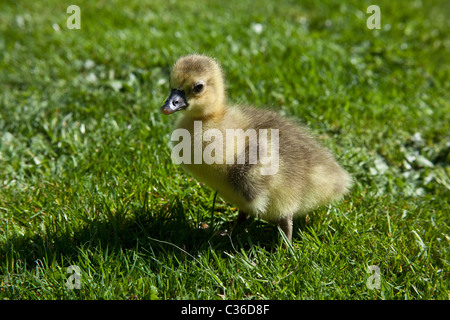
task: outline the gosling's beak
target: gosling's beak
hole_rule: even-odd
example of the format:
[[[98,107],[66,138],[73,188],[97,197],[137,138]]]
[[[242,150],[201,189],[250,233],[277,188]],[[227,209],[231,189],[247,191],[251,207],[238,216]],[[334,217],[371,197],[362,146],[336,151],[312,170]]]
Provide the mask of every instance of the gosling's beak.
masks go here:
[[[185,92],[181,90],[175,89],[173,89],[169,97],[161,108],[161,110],[163,114],[168,115],[174,113],[174,112],[182,110],[188,107],[188,103],[186,101]]]

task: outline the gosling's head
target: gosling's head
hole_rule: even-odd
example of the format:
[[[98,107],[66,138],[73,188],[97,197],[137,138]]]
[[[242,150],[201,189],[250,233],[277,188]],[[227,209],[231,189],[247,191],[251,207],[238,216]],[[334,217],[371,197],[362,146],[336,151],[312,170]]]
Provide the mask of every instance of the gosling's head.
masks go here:
[[[212,116],[223,108],[225,104],[225,92],[222,71],[218,63],[213,59],[207,56],[192,54],[179,59],[174,65],[170,75],[170,85],[171,93],[161,110],[163,114],[170,114],[182,110],[188,115],[195,118],[200,118]]]

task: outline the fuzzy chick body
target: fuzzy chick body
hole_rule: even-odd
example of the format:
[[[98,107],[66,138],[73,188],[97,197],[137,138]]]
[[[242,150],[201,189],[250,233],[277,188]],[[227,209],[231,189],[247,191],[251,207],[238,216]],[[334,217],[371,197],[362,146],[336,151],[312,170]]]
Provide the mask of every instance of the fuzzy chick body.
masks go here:
[[[213,163],[189,161],[182,164],[183,168],[191,173],[198,179],[217,191],[222,198],[240,208],[240,220],[250,214],[278,224],[290,241],[292,237],[292,218],[297,215],[303,215],[317,207],[340,199],[350,188],[352,180],[349,174],[339,166],[331,153],[316,142],[305,128],[301,127],[272,111],[241,106],[230,106],[226,104],[224,80],[221,68],[214,59],[200,55],[190,55],[181,58],[175,63],[170,76],[171,95],[161,109],[165,115],[182,110],[183,115],[176,125],[176,129],[183,129],[193,136],[192,141],[201,141],[201,148],[191,143],[191,153],[193,157],[196,151],[204,152],[214,142],[216,147],[223,146],[214,150],[215,160],[221,160]],[[226,139],[229,132],[243,132],[257,134],[252,141],[250,136],[240,135],[230,136],[235,143],[231,151],[227,142],[231,139]],[[263,170],[274,164],[262,160],[261,155],[266,155],[267,160],[277,160],[276,169],[272,174],[263,174]],[[257,149],[259,162],[251,162],[251,156]],[[273,132],[277,132],[277,139],[274,138]],[[216,153],[221,150],[225,151],[221,155]],[[200,122],[201,130],[196,130]],[[245,160],[237,161],[240,156]]]

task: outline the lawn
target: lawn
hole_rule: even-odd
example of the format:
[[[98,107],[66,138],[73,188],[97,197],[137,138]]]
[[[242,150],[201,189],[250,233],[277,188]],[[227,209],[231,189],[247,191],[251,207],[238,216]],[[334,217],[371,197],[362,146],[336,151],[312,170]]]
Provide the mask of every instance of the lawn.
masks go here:
[[[269,1],[128,0],[124,1],[40,1],[10,0],[0,2],[0,299],[450,299],[450,203],[450,38],[450,3],[446,1]],[[229,101],[270,108],[306,124],[322,143],[338,155],[339,161],[355,178],[355,186],[342,202],[318,209],[303,219],[295,220],[292,246],[284,246],[278,229],[274,225],[252,218],[240,229],[230,232],[238,209],[214,197],[215,193],[170,162],[170,136],[175,118],[160,115],[160,109],[169,92],[168,77],[171,65],[180,55],[196,52],[217,57],[226,73]],[[366,8],[373,3],[380,7],[381,29],[368,29]],[[67,7],[74,4],[80,6],[80,29],[67,28]],[[77,284],[74,274],[66,272],[69,266],[79,266],[79,288],[68,289],[67,283]]]

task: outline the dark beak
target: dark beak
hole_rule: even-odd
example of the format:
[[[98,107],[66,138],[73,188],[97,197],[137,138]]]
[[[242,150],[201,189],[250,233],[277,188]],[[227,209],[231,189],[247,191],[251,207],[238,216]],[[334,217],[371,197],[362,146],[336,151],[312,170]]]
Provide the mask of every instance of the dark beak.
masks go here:
[[[169,97],[161,108],[161,110],[163,114],[168,115],[174,113],[174,112],[182,110],[188,107],[188,103],[186,101],[185,92],[181,90],[175,89],[173,89]]]

